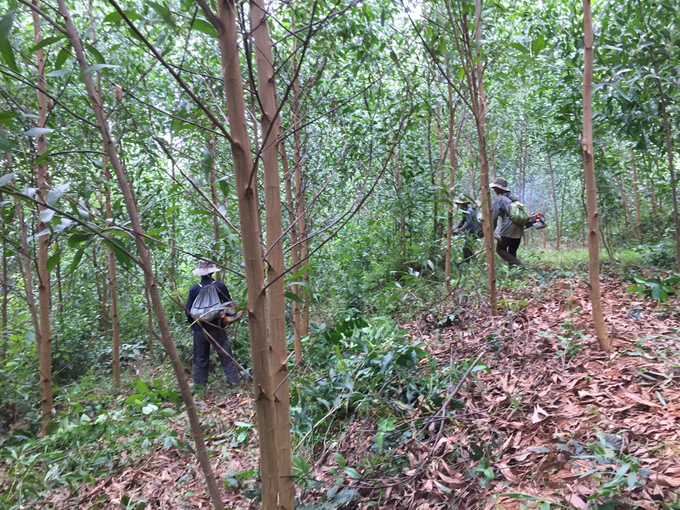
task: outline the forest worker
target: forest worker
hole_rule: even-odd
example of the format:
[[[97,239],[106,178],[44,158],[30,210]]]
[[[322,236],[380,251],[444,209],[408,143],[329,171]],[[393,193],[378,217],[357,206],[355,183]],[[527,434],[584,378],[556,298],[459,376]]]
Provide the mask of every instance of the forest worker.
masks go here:
[[[510,220],[510,209],[513,202],[518,200],[516,196],[512,195],[507,184],[507,180],[501,177],[497,177],[490,186],[496,194],[493,206],[493,229],[496,230],[497,222],[500,216],[502,222],[499,231],[499,238],[496,249],[497,254],[511,265],[522,265],[517,256],[517,250],[520,245],[523,232],[523,227]]]
[[[236,319],[223,315],[212,321],[200,320],[194,320],[190,312],[201,289],[211,285],[215,286],[220,301],[224,303],[231,303],[232,299],[226,286],[223,282],[214,280],[212,274],[220,270],[210,260],[202,258],[192,273],[201,277],[201,281],[190,289],[185,311],[188,320],[193,330],[193,382],[195,386],[205,386],[208,380],[210,347],[212,343],[216,350],[223,370],[229,384],[236,384],[239,379],[239,369],[233,357],[230,343],[226,333],[225,326]]]
[[[462,234],[464,236],[463,257],[462,262],[469,262],[473,255],[473,251],[475,241],[482,233],[482,228],[478,220],[476,207],[471,202],[471,201],[463,196],[454,199],[454,201],[463,213],[460,222],[453,230],[454,235]]]

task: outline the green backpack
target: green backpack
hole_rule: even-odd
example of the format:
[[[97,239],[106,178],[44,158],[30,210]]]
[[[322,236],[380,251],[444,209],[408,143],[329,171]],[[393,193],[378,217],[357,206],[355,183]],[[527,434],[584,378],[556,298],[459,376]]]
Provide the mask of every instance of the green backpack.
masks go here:
[[[510,220],[514,223],[519,226],[523,226],[530,220],[530,215],[524,204],[517,201],[513,201],[510,207],[509,216]]]

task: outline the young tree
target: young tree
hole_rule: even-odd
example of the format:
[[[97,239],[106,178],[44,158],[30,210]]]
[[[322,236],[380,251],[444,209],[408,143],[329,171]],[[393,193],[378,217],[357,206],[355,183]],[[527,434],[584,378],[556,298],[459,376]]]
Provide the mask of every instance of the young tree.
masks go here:
[[[592,87],[593,65],[593,49],[594,37],[592,25],[591,8],[590,0],[583,0],[584,36],[584,64],[583,87],[583,132],[581,143],[587,199],[587,205],[589,238],[589,288],[593,319],[597,336],[601,349],[607,352],[612,351],[612,345],[607,330],[602,307],[599,273],[599,240],[600,234],[594,164],[594,153],[592,133]]]

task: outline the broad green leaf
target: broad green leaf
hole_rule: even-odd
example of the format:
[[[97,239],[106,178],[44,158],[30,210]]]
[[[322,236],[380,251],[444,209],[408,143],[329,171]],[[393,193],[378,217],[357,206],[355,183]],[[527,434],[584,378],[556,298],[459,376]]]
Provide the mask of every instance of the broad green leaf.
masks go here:
[[[124,19],[118,11],[113,11],[103,18],[103,23],[118,23]],[[140,14],[133,10],[123,10],[126,17],[133,21],[144,19]]]
[[[87,51],[93,56],[96,62],[100,64],[104,64],[105,60],[101,54],[97,49],[97,48],[90,44],[90,45],[86,46],[85,49]]]
[[[71,73],[71,71],[70,70],[62,69],[57,69],[52,71],[45,74],[45,77],[62,77],[67,75]]]
[[[8,39],[14,20],[14,11],[10,11],[0,19],[0,46],[6,43]]]
[[[543,48],[545,43],[545,39],[543,35],[539,34],[532,42],[532,53],[534,57],[538,56],[538,55]]]
[[[69,186],[69,183],[64,183],[53,188],[48,191],[46,199],[46,203],[52,207],[54,207],[61,196],[65,193]]]
[[[514,48],[525,54],[529,54],[530,53],[529,49],[525,46],[519,43],[515,42],[509,42],[508,44],[513,48]]]
[[[341,468],[345,468],[346,466],[346,461],[344,457],[339,453],[335,452],[334,457],[336,461]]]
[[[45,135],[54,131],[53,129],[36,127],[33,127],[24,133],[24,136],[31,137],[36,137],[41,135]]]
[[[85,246],[81,246],[78,250],[74,256],[70,264],[69,263],[68,271],[71,272],[75,271],[75,270],[79,264],[83,256],[84,252]]]
[[[0,151],[4,152],[8,152],[11,151],[11,145],[8,139],[1,133],[0,134]]]
[[[52,209],[44,209],[40,211],[39,216],[40,221],[44,223],[48,223],[54,216],[56,212]]]
[[[217,38],[218,36],[217,32],[213,26],[208,22],[200,18],[195,18],[193,23],[192,28],[198,31],[206,34],[212,37]]]
[[[304,300],[297,295],[292,292],[288,291],[285,291],[285,297],[287,297],[287,298],[300,303],[304,303]]]
[[[107,64],[99,63],[100,64],[96,64],[92,65],[85,70],[85,73],[94,73],[103,69],[113,68],[115,69],[120,68],[120,66],[111,64]]]
[[[138,377],[136,379],[136,388],[139,393],[144,394],[148,394],[149,392],[149,388],[147,384]]]
[[[70,56],[70,47],[71,49],[70,43],[65,44],[57,55],[54,66],[56,70],[61,69],[63,65]]]
[[[117,260],[126,268],[130,268],[132,263],[130,256],[117,245],[109,240],[104,240],[104,244],[111,248]]]
[[[360,479],[361,478],[361,474],[355,469],[351,467],[346,467],[345,466],[344,471],[350,478],[356,479]]]
[[[6,41],[0,45],[0,53],[8,67],[9,67],[13,70],[18,73],[20,72],[16,62],[13,49],[9,41]]]
[[[13,173],[9,173],[0,177],[0,187],[8,184],[15,178],[15,174]]]
[[[48,258],[46,265],[46,269],[49,274],[55,267],[56,267],[60,260],[61,256],[61,252],[57,251],[52,255]]]
[[[30,48],[30,52],[36,52],[36,51],[54,43],[57,42],[63,38],[63,36],[59,35],[61,36],[57,36],[49,37],[44,39],[39,43]]]

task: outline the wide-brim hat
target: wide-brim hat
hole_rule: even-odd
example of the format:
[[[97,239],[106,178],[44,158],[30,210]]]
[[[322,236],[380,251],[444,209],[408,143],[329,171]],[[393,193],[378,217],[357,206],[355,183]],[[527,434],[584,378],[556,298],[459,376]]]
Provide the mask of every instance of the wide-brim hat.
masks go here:
[[[467,205],[471,202],[463,197],[456,197],[453,202],[458,205]]]
[[[198,267],[192,271],[193,274],[201,276],[208,275],[219,271],[219,268],[211,261],[207,259],[200,259],[199,262]]]
[[[501,177],[497,177],[493,182],[490,187],[500,189],[500,190],[510,192],[510,189],[508,188],[507,181],[506,179]]]

